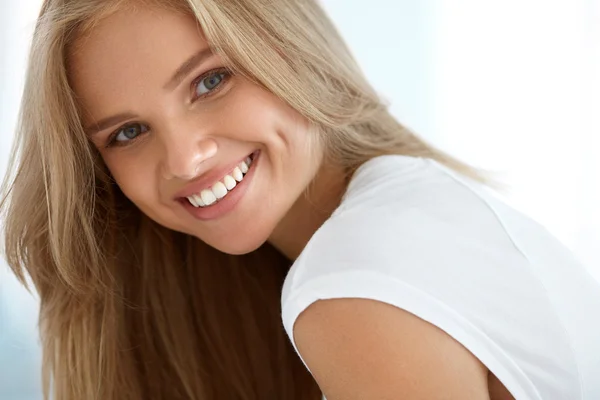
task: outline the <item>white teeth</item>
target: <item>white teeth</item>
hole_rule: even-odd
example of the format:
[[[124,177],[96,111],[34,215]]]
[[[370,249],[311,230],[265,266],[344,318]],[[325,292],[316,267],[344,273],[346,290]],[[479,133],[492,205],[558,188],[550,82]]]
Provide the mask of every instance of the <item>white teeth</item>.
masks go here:
[[[195,207],[199,207],[199,205],[195,199],[194,196],[191,196],[187,197],[190,203]]]
[[[237,182],[241,182],[243,178],[243,176],[242,172],[239,167],[235,167],[233,171],[232,172],[232,176]]]
[[[203,201],[207,206],[212,204],[217,201],[216,197],[212,191],[208,189],[202,190],[201,197]]]
[[[230,175],[226,175],[224,178],[224,183],[227,190],[232,190],[236,185],[236,180],[232,177]]]
[[[212,205],[217,201],[225,197],[229,191],[236,187],[238,183],[242,181],[249,168],[252,163],[252,159],[248,157],[237,165],[229,175],[225,175],[222,180],[215,183],[211,188],[202,190],[199,194],[188,196],[187,198],[194,207],[204,207]]]
[[[227,189],[225,185],[221,182],[219,181],[212,186],[212,190],[217,199],[220,199],[224,197],[227,193]]]
[[[194,195],[193,197],[198,205],[200,206],[204,206],[206,205],[202,199],[200,195]]]

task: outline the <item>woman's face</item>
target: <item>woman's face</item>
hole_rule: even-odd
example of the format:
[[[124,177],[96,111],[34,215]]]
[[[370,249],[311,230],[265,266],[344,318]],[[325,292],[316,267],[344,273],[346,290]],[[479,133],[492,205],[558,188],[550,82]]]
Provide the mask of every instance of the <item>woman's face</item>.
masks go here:
[[[140,7],[135,10],[123,10],[102,21],[72,47],[69,55],[71,79],[84,113],[84,127],[122,191],[144,213],[163,226],[195,236],[221,251],[237,255],[251,251],[266,241],[314,177],[321,163],[322,153],[304,118],[268,91],[238,76],[230,75],[219,57],[210,52],[195,19],[181,14]]]

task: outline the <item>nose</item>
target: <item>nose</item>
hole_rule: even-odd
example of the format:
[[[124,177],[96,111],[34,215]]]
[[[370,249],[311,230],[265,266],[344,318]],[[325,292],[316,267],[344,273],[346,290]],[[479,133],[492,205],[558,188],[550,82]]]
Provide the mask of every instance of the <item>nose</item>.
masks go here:
[[[189,180],[195,178],[200,173],[202,164],[216,155],[218,147],[217,143],[213,138],[191,133],[187,135],[180,134],[174,135],[164,135],[162,139],[164,151],[164,155],[161,169],[162,177],[168,180],[177,178],[184,180]]]

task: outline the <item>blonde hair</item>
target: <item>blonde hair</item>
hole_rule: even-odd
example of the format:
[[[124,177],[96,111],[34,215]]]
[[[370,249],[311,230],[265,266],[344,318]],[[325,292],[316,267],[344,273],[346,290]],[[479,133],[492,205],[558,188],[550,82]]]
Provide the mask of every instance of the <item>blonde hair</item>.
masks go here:
[[[280,321],[280,289],[291,262],[267,243],[250,254],[239,256],[226,255],[189,236],[163,228],[143,214],[119,191],[99,156],[82,131],[79,108],[69,83],[67,53],[73,42],[103,18],[123,7],[142,1],[112,0],[46,0],[37,22],[27,74],[15,151],[0,203],[5,214],[5,250],[8,263],[24,285],[29,274],[41,298],[40,327],[43,346],[44,394],[62,400],[99,399],[320,399],[320,390],[293,350]],[[490,182],[486,175],[432,147],[396,121],[363,76],[351,54],[322,9],[312,0],[169,0],[143,0],[195,15],[208,42],[234,72],[247,77],[285,101],[317,127],[329,158],[351,172],[368,159],[382,154],[402,154],[434,159],[480,182]]]

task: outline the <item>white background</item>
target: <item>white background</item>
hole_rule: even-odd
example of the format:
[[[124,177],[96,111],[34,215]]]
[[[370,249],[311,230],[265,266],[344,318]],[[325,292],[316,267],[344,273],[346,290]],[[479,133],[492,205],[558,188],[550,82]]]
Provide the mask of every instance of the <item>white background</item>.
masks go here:
[[[500,2],[473,0],[325,0],[324,5],[342,32],[372,83],[390,102],[392,111],[405,124],[434,144],[474,165],[503,172],[500,177],[512,187],[505,196],[506,200],[543,224],[577,254],[596,277],[600,275],[600,0],[507,0]],[[16,284],[0,260],[0,399],[39,399],[39,353],[36,330],[37,304],[35,299]],[[36,0],[0,1],[0,176],[4,174],[15,124],[29,39],[40,2]]]

